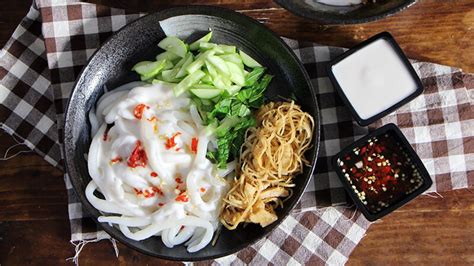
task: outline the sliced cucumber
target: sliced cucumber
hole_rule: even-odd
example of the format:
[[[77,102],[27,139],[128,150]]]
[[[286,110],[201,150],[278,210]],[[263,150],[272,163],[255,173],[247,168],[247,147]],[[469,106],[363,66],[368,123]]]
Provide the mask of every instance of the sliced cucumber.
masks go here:
[[[239,92],[241,88],[241,86],[236,85],[232,85],[228,87],[227,88],[227,92],[230,93],[228,94],[232,96]]]
[[[178,38],[173,36],[168,36],[159,42],[158,46],[163,49],[179,56],[180,57],[185,57],[187,52],[187,47],[185,43]]]
[[[184,77],[187,73],[186,74],[186,69],[193,61],[193,57],[192,53],[188,53],[185,58],[183,65],[180,68],[175,77],[176,78],[180,78]]]
[[[212,84],[212,79],[210,75],[209,75],[207,71],[207,74],[205,70],[206,75],[201,79],[201,82],[205,84]]]
[[[211,89],[207,89],[201,88],[203,89],[195,88],[195,86],[189,90],[198,97],[202,99],[211,99],[221,94],[222,92],[222,90],[216,89],[215,88]]]
[[[194,62],[193,62],[186,68],[186,72],[189,74],[191,74],[196,71],[200,69],[204,64],[208,56],[214,55],[215,52],[211,50],[209,50],[197,56]]]
[[[221,58],[225,61],[234,63],[242,67],[243,69],[243,65],[242,60],[239,54],[235,53],[229,53],[231,54],[227,54],[219,55],[220,59]]]
[[[204,51],[210,50],[215,48],[219,46],[218,45],[214,43],[200,43],[199,46],[199,50]],[[220,50],[217,51],[221,51],[223,54],[223,50],[218,49]]]
[[[156,79],[153,79],[152,82],[152,84],[159,84],[163,85],[173,88],[177,85],[174,83],[172,83]]]
[[[219,44],[221,45],[217,45],[217,47],[221,49],[225,54],[229,54],[236,53],[236,48],[235,46],[225,45]]]
[[[149,72],[151,71],[156,67],[152,64],[157,63],[154,61],[142,61],[136,64],[132,67],[132,71],[134,71],[141,75]]]
[[[180,58],[179,56],[171,52],[167,51],[161,53],[156,56],[156,61],[163,60],[161,59],[166,59],[170,61],[174,61],[174,62]]]
[[[164,65],[163,70],[168,70],[173,68],[174,66],[174,65],[170,60],[166,60],[165,67]]]
[[[162,71],[161,76],[162,80],[168,82],[180,82],[178,81],[180,80],[175,78],[178,71],[178,69],[170,69],[172,70],[168,70]]]
[[[196,84],[200,81],[201,77],[202,79],[205,75],[204,71],[198,70],[191,74],[186,77],[174,87],[174,92],[176,96],[178,96],[185,92],[188,89],[195,84]]]
[[[230,80],[236,84],[240,86],[244,86],[245,84],[245,78],[243,70],[236,64],[232,62],[225,62],[230,72]]]
[[[207,43],[211,40],[212,36],[212,31],[211,31],[205,35],[201,38],[190,44],[189,49],[193,51],[196,50],[198,50],[200,48],[200,44],[203,43]]]
[[[184,65],[184,64],[186,61],[189,54],[190,54],[192,53],[187,53],[185,57],[182,58],[176,63],[175,68],[179,68]]]
[[[247,54],[244,52],[240,50],[239,53],[244,64],[249,67],[252,68],[257,67],[261,67],[262,65],[260,64],[255,60]]]
[[[195,84],[194,86],[193,84],[193,89],[211,89],[218,90],[217,88],[212,85],[206,84]]]
[[[212,78],[213,79],[215,79],[218,75],[217,70],[210,62],[206,61],[205,64],[207,70],[209,74]]]
[[[147,80],[151,78],[152,78],[160,73],[166,65],[167,60],[165,59],[161,59],[163,60],[150,62],[151,61],[144,61],[140,62],[133,67],[132,70],[133,70],[139,74],[140,74],[141,78],[141,80]]]
[[[225,61],[224,60],[217,56],[211,55],[213,56],[208,56],[206,60],[207,61],[214,67],[215,67],[218,72],[223,75],[227,77],[231,76],[230,75],[230,72]]]
[[[234,46],[224,45],[220,45],[212,43],[200,43],[200,47],[198,48],[202,51],[213,50],[219,55],[226,54],[236,53],[236,47]]]
[[[213,78],[213,85],[217,88],[223,90],[228,90],[231,85],[231,84],[230,80],[226,79],[224,76],[218,75],[217,76]]]

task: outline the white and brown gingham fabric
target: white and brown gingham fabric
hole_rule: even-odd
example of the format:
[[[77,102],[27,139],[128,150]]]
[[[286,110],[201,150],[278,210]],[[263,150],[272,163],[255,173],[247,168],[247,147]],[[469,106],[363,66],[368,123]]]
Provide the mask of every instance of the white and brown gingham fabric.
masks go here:
[[[61,146],[64,109],[75,80],[87,60],[106,38],[123,26],[141,16],[140,14],[130,14],[123,10],[85,3],[60,0],[37,0],[0,53],[0,120],[2,129],[20,139],[54,166],[62,169]],[[343,264],[364,235],[370,224],[359,212],[346,206],[346,195],[341,184],[330,166],[330,157],[347,145],[367,133],[370,129],[357,126],[342,102],[336,95],[327,77],[324,64],[343,52],[341,48],[322,46],[285,39],[303,63],[317,92],[321,116],[321,147],[315,175],[294,212],[273,232],[264,240],[233,255],[217,260],[212,263],[258,263],[295,264],[299,263],[332,264]],[[425,85],[425,93],[397,111],[377,122],[376,126],[391,122],[398,124],[424,162],[434,181],[430,192],[438,192],[474,186],[474,112],[472,108],[474,76],[462,73],[460,69],[430,63],[414,62],[414,66]],[[71,226],[71,241],[106,239],[110,236],[98,229],[93,221],[87,217],[73,191],[67,175],[65,181],[69,197],[69,215]]]

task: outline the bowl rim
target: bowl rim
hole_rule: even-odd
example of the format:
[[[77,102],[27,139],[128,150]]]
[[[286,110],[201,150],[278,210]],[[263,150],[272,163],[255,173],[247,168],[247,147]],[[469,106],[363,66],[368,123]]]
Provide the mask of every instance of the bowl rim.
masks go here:
[[[385,18],[391,16],[408,8],[415,4],[419,0],[405,0],[405,3],[398,6],[398,7],[387,10],[378,14],[362,18],[343,18],[333,17],[319,18],[315,15],[317,15],[318,11],[310,10],[306,10],[295,5],[293,5],[292,1],[282,0],[273,0],[289,12],[301,17],[329,25],[338,25],[359,24],[371,22]]]
[[[142,16],[124,26],[111,34],[89,58],[77,77],[68,99],[64,114],[64,120],[63,129],[64,131],[62,147],[64,152],[64,165],[65,173],[71,173],[70,166],[74,166],[74,159],[73,152],[67,149],[69,143],[65,138],[73,130],[67,121],[71,118],[71,99],[77,98],[79,91],[78,86],[89,68],[91,62],[101,50],[106,45],[116,38],[119,33],[146,18],[150,16],[160,16],[160,19],[168,19],[176,16],[189,15],[203,15],[216,16],[228,20],[230,16],[243,20],[268,32],[288,53],[292,58],[299,71],[303,74],[305,81],[309,88],[309,92],[314,103],[315,107],[315,117],[313,117],[315,124],[312,141],[314,150],[312,158],[308,160],[311,164],[308,167],[308,177],[303,184],[303,191],[300,195],[296,195],[296,199],[293,203],[289,205],[288,211],[272,224],[273,228],[263,233],[260,237],[233,247],[227,251],[216,255],[209,255],[188,259],[185,261],[200,261],[216,259],[233,254],[243,249],[252,245],[266,237],[288,217],[303,195],[313,176],[320,149],[320,115],[316,92],[313,86],[310,78],[302,63],[297,57],[290,47],[274,32],[254,19],[230,9],[216,6],[200,5],[193,5],[189,6],[180,6],[168,8]],[[85,210],[96,224],[100,228],[126,246],[144,254],[162,259],[174,261],[183,261],[182,259],[164,254],[158,254],[142,249],[132,243],[137,242],[126,237],[120,232],[113,228],[98,222],[97,217],[93,212],[100,212],[92,206],[86,198],[80,183],[76,180],[77,176],[69,175],[72,186]],[[74,170],[75,175],[80,175]]]

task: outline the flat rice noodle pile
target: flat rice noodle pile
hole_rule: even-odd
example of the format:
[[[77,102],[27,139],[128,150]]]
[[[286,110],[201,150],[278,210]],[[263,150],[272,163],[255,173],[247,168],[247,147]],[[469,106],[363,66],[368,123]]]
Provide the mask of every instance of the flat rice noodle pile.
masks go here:
[[[220,219],[223,225],[230,230],[235,229],[241,223],[256,223],[264,227],[278,220],[274,210],[279,206],[283,207],[283,201],[292,194],[291,188],[294,187],[293,177],[303,171],[303,166],[308,164],[304,156],[305,151],[310,148],[314,125],[314,119],[293,102],[271,102],[261,107],[256,114],[257,127],[248,129],[244,144],[241,149],[240,160],[240,170],[238,176],[233,182],[232,186],[225,197],[221,208]]]

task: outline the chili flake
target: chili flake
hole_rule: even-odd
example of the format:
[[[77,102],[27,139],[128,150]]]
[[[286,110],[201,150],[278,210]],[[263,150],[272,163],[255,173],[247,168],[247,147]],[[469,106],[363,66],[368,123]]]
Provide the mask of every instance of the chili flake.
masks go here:
[[[191,147],[191,151],[196,154],[197,153],[198,139],[196,138],[192,138]]]
[[[150,175],[152,177],[156,177],[159,175],[155,172],[151,172]]]
[[[201,187],[200,190],[200,192],[204,193],[206,190],[204,187]]]
[[[160,203],[162,202],[158,203],[158,206],[162,207],[163,205],[164,207],[164,203]]]
[[[134,115],[137,119],[141,119],[143,115],[143,113],[145,109],[149,109],[150,107],[144,104],[138,104],[134,109],[133,113]]]
[[[153,186],[150,191],[150,188],[146,189],[140,189],[134,188],[134,190],[137,196],[142,196],[146,198],[150,198],[155,196],[156,194],[157,193],[161,195],[162,197],[163,193],[162,194],[161,190],[156,190],[155,186],[154,188]]]
[[[171,138],[167,138],[166,141],[165,145],[166,149],[170,149],[176,146],[175,138],[180,135],[182,134],[180,132],[176,132]]]
[[[117,157],[113,159],[109,162],[112,164],[115,164],[123,161],[124,160],[120,157]]]
[[[175,200],[181,202],[188,202],[189,200],[189,199],[185,191],[183,192],[182,192],[177,196]]]
[[[139,140],[136,143],[136,145],[129,158],[127,163],[129,167],[134,168],[139,166],[141,167],[145,167],[147,164],[147,156],[145,150],[142,148],[141,143]]]

